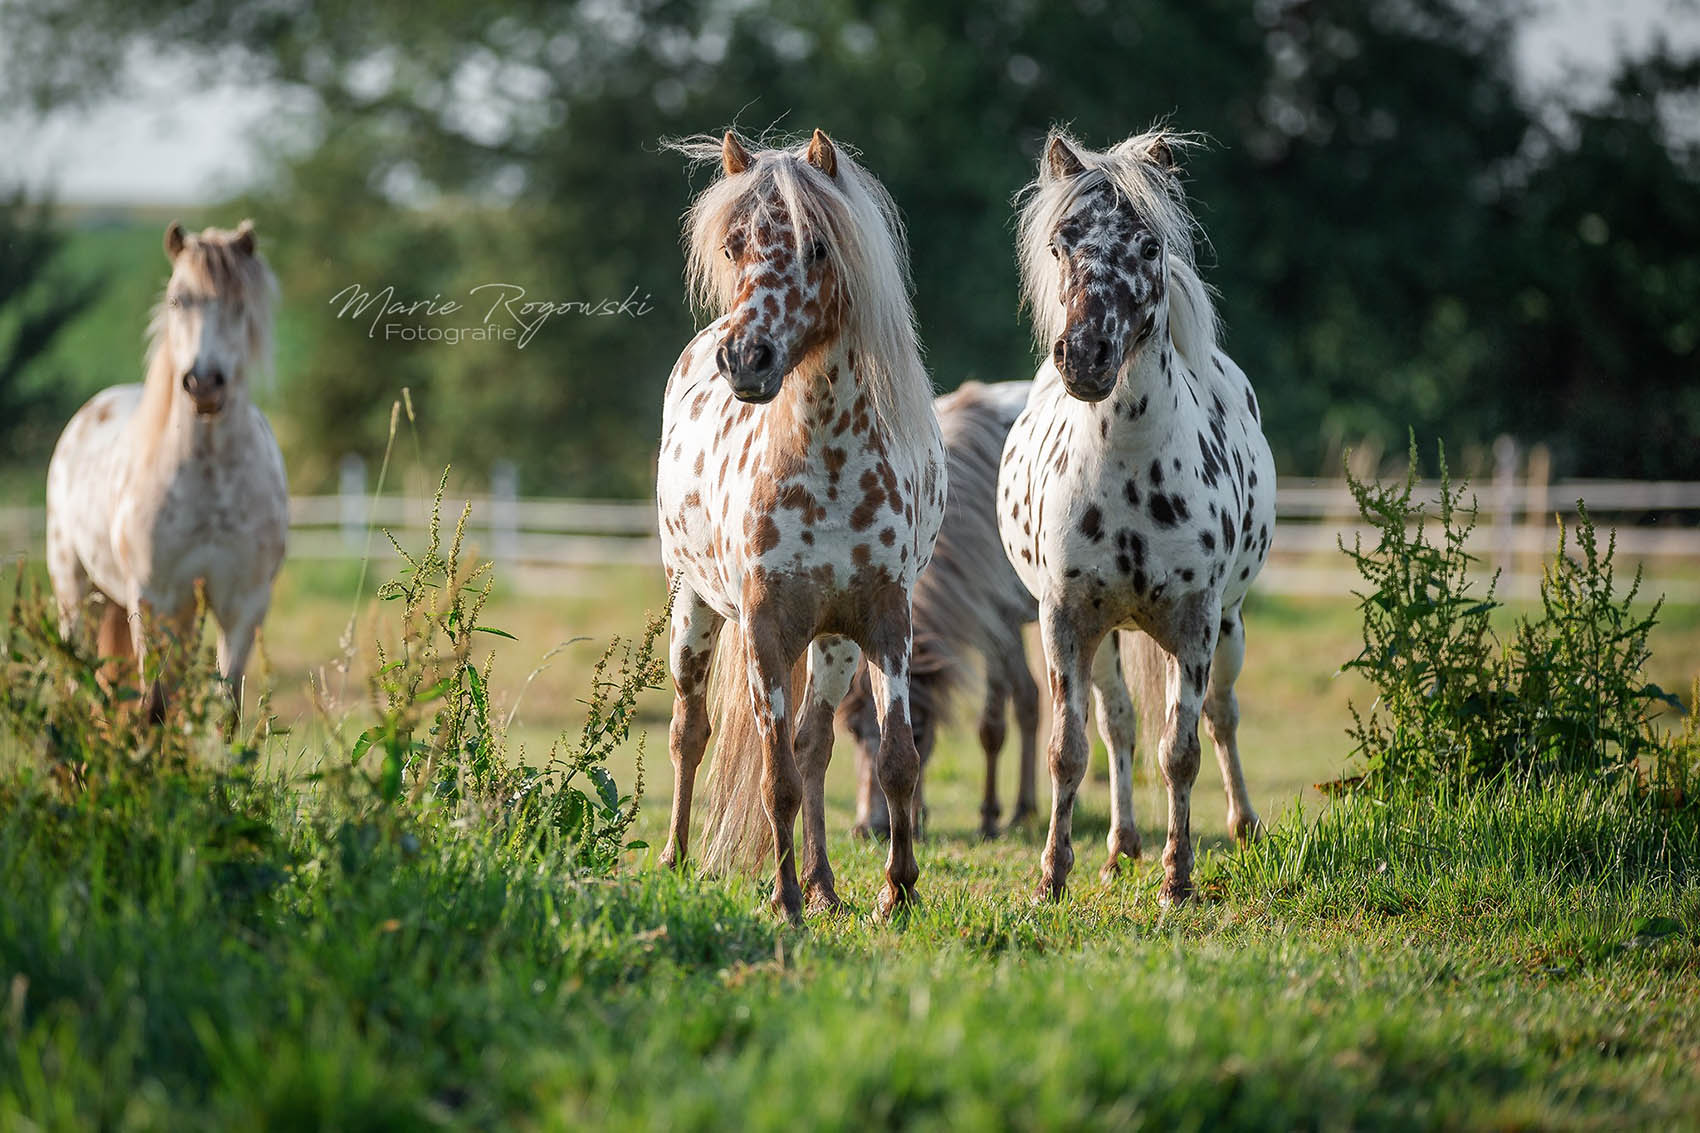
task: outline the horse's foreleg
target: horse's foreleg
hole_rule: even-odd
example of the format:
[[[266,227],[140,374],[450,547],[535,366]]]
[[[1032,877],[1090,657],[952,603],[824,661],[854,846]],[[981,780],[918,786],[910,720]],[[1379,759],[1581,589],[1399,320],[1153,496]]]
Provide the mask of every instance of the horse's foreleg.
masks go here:
[[[880,715],[881,737],[877,766],[880,785],[887,799],[891,833],[886,870],[886,884],[876,904],[876,913],[882,918],[915,899],[919,871],[914,852],[915,794],[920,775],[920,757],[914,741],[910,712],[909,689],[912,636],[909,594],[894,587],[875,600],[866,647],[873,691]]]
[[[1217,640],[1219,612],[1214,594],[1181,611],[1161,640],[1171,659],[1167,685],[1171,695],[1159,753],[1159,762],[1168,790],[1168,832],[1163,858],[1165,876],[1158,895],[1164,905],[1184,901],[1192,895],[1193,846],[1190,831],[1190,796],[1200,763],[1199,718]]]
[[[671,615],[669,667],[676,688],[669,733],[669,753],[675,775],[668,836],[660,860],[667,868],[675,868],[687,858],[694,785],[710,732],[707,702],[711,660],[724,619],[692,593],[682,589],[675,597]],[[730,658],[728,663],[742,664],[742,658]]]
[[[981,835],[990,839],[998,834],[1001,811],[997,787],[997,771],[999,756],[1007,735],[1006,704],[1010,695],[1009,682],[1001,659],[988,658],[985,695],[978,736],[985,760],[985,778],[981,811]]]
[[[1236,609],[1223,615],[1218,640],[1211,664],[1209,683],[1203,710],[1221,771],[1227,798],[1227,819],[1229,831],[1238,841],[1245,842],[1255,838],[1261,829],[1261,822],[1250,800],[1237,745],[1238,707],[1234,687],[1243,664],[1245,647],[1242,611]]]
[[[1040,898],[1059,901],[1065,891],[1066,881],[1073,864],[1072,819],[1075,800],[1087,767],[1088,745],[1085,726],[1087,690],[1097,636],[1085,636],[1060,608],[1045,608],[1040,617],[1052,697],[1053,725],[1049,754],[1053,791],[1051,820],[1042,860]]]
[[[227,684],[237,716],[242,711],[244,674],[258,631],[269,607],[269,587],[250,600],[220,609],[215,606],[214,613],[218,624],[217,655],[219,670]]]
[[[808,655],[808,677],[802,700],[795,746],[796,760],[803,776],[803,831],[802,876],[809,907],[816,911],[836,909],[840,906],[826,849],[824,782],[833,747],[834,711],[849,689],[861,652],[851,640],[831,635],[812,641]]]
[[[154,603],[145,597],[137,597],[130,604],[126,612],[138,689],[146,715],[152,723],[162,723],[165,715],[165,697],[164,676],[161,663],[167,652],[164,648],[149,649],[161,628]]]
[[[1106,881],[1118,871],[1120,857],[1140,858],[1141,846],[1133,809],[1133,760],[1137,729],[1135,709],[1125,683],[1120,660],[1119,634],[1111,632],[1099,647],[1094,657],[1092,679],[1098,728],[1109,752],[1112,800],[1110,829],[1107,838],[1108,856],[1100,875]]]
[[[763,751],[761,794],[774,839],[776,874],[771,906],[794,922],[802,918],[803,896],[798,880],[794,832],[803,793],[803,780],[792,748],[790,670],[800,648],[785,639],[785,616],[747,607],[746,623],[749,688],[756,727]]]

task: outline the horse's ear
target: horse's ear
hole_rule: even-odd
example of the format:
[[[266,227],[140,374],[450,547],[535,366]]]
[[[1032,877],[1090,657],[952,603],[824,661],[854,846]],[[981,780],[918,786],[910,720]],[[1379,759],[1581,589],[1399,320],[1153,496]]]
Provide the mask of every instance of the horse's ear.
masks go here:
[[[1180,171],[1173,148],[1165,135],[1158,132],[1147,145],[1145,157],[1167,172],[1176,174]]]
[[[164,243],[165,252],[169,261],[173,263],[186,244],[186,238],[184,230],[180,222],[173,221],[168,227],[165,234]]]
[[[818,169],[830,178],[836,177],[837,161],[836,149],[827,135],[818,128],[813,132],[806,156],[808,163]]]
[[[1042,165],[1042,171],[1049,179],[1068,180],[1086,171],[1084,163],[1067,139],[1059,133],[1052,133],[1048,140]]]
[[[739,174],[748,169],[753,160],[748,152],[738,140],[731,130],[725,132],[722,149],[723,171],[728,176]]]
[[[240,223],[235,231],[235,236],[231,245],[244,255],[253,256],[256,246],[256,238],[253,220],[244,218]]]

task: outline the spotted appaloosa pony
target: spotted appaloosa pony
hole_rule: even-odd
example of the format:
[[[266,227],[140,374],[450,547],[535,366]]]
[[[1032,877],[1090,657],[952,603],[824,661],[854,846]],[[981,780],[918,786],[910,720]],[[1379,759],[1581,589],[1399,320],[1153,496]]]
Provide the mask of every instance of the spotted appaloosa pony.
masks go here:
[[[145,383],[108,387],[77,412],[58,440],[48,471],[46,536],[49,572],[64,629],[71,631],[91,595],[101,599],[100,652],[106,657],[134,658],[139,673],[161,630],[180,643],[193,625],[199,583],[218,628],[218,659],[240,706],[241,677],[285,551],[289,504],[282,456],[265,417],[249,397],[249,378],[269,362],[276,282],[256,249],[253,225],[245,220],[235,231],[208,229],[195,237],[173,222],[164,240],[173,273],[152,320]],[[155,715],[163,710],[162,690],[155,685],[149,698]]]
[[[1005,449],[999,483],[999,530],[1013,566],[1038,599],[1054,714],[1049,754],[1054,794],[1050,829],[1042,861],[1042,895],[1060,898],[1073,862],[1071,812],[1087,762],[1086,689],[1095,689],[1100,726],[1112,755],[1112,818],[1106,874],[1115,870],[1118,854],[1139,855],[1131,786],[1134,715],[1117,656],[1129,651],[1147,712],[1166,702],[1158,755],[1170,802],[1161,899],[1182,900],[1191,893],[1190,793],[1198,770],[1200,708],[1211,732],[1227,789],[1229,829],[1243,840],[1259,823],[1247,795],[1236,740],[1238,712],[1233,686],[1245,657],[1241,602],[1267,555],[1274,515],[1274,471],[1255,396],[1243,372],[1217,347],[1217,319],[1192,257],[1195,225],[1177,176],[1174,153],[1192,141],[1185,135],[1153,130],[1097,154],[1053,132],[1019,218],[1023,286],[1040,342],[1050,354]]]
[[[805,147],[752,151],[736,136],[677,145],[691,159],[719,161],[722,175],[694,201],[687,223],[689,274],[700,303],[720,315],[687,346],[667,383],[657,487],[662,555],[673,588],[670,663],[676,689],[669,744],[676,775],[670,830],[662,861],[675,866],[686,857],[694,779],[709,733],[710,660],[719,638],[717,751],[705,819],[707,864],[720,866],[771,847],[777,859],[773,906],[794,919],[805,901],[793,852],[793,826],[800,806],[804,815],[802,877],[811,909],[839,905],[825,846],[824,778],[833,742],[833,715],[864,651],[872,666],[882,725],[877,774],[895,813],[880,914],[913,897],[918,873],[908,815],[920,767],[910,724],[911,590],[933,550],[945,507],[946,465],[913,324],[902,230],[893,203],[877,181],[817,130]],[[792,675],[807,651],[807,684],[798,698]]]
[[[922,821],[925,773],[940,727],[946,722],[973,653],[984,661],[985,692],[978,733],[985,759],[985,786],[981,812],[981,833],[988,838],[998,834],[1001,811],[997,790],[997,763],[1006,735],[1006,702],[1013,705],[1022,750],[1013,824],[1036,813],[1038,691],[1028,666],[1022,630],[1037,617],[1037,606],[1003,553],[997,528],[996,487],[999,460],[1011,426],[1027,403],[1031,382],[969,383],[934,401],[948,457],[949,492],[945,516],[932,560],[916,582],[913,611],[915,639],[910,688],[911,722],[923,769],[914,801],[917,825]],[[865,668],[861,666],[838,715],[857,742],[858,789],[855,833],[865,836],[890,830],[886,799],[874,782],[873,763],[881,736]]]

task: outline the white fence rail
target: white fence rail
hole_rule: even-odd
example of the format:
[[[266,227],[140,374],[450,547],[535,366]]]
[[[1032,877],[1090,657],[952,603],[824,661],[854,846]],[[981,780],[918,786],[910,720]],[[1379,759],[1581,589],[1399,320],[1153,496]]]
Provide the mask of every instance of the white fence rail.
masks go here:
[[[1600,480],[1547,483],[1498,477],[1477,489],[1480,523],[1470,545],[1486,566],[1504,570],[1503,593],[1532,593],[1543,560],[1555,549],[1557,516],[1573,517],[1582,499],[1603,531],[1615,530],[1620,558],[1646,567],[1650,587],[1680,601],[1700,601],[1700,483]],[[659,561],[655,511],[648,501],[516,498],[513,476],[498,469],[491,479],[495,492],[473,497],[468,537],[481,554],[520,571],[522,586],[548,589],[553,579],[588,566],[652,566]],[[1271,560],[1259,587],[1287,593],[1345,594],[1357,576],[1337,550],[1339,540],[1373,539],[1373,530],[1363,524],[1344,482],[1284,478],[1277,486],[1278,519]],[[382,529],[390,529],[405,546],[417,546],[430,519],[430,499],[366,495],[358,470],[348,469],[339,495],[295,497],[291,502],[291,559],[300,560],[386,559],[392,553]],[[45,516],[40,508],[0,506],[0,551],[6,558],[42,556]],[[450,497],[443,502],[444,527],[452,527],[468,497]],[[1417,497],[1432,500],[1438,485],[1423,483]]]

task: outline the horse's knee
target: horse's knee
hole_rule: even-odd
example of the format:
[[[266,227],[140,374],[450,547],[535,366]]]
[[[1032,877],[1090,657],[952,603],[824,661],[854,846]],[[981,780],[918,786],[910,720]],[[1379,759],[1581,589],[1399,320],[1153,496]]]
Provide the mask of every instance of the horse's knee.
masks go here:
[[[1194,728],[1183,729],[1181,735],[1172,743],[1164,745],[1161,755],[1160,762],[1165,779],[1171,786],[1189,786],[1195,781],[1200,765],[1201,748]]]

